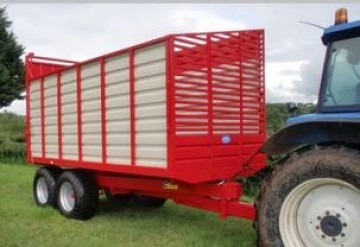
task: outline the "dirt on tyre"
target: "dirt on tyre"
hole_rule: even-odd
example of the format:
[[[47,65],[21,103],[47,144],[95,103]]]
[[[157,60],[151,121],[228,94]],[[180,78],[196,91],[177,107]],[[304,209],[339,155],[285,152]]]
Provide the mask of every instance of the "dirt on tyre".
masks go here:
[[[360,157],[359,152],[352,149],[327,147],[328,148],[316,148],[294,156],[279,167],[263,182],[258,200],[255,204],[257,208],[257,218],[255,223],[258,233],[258,243],[260,247],[307,247],[312,246],[321,247],[325,246],[354,247],[360,246],[360,236],[359,232],[360,226]]]
[[[161,198],[149,196],[139,194],[135,194],[132,200],[132,201],[136,206],[150,208],[159,208],[163,206],[165,204],[166,200],[165,198]]]
[[[60,172],[58,169],[51,167],[41,167],[39,168],[38,168],[35,174],[33,181],[33,196],[35,201],[37,205],[42,207],[49,206],[56,207],[56,181],[58,176]]]
[[[79,171],[64,171],[58,179],[57,184],[57,202],[59,211],[65,216],[69,218],[81,220],[86,220],[94,216],[97,210],[98,206],[98,189],[94,179],[91,174]]]

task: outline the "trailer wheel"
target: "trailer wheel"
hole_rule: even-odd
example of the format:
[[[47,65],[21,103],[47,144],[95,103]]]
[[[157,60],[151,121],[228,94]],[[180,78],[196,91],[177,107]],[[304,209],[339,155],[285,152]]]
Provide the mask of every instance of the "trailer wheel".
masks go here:
[[[33,181],[33,196],[35,201],[37,205],[42,207],[47,206],[57,207],[56,206],[56,180],[60,171],[55,168],[46,167],[42,167],[38,169],[37,168]]]
[[[58,207],[61,213],[65,216],[69,218],[84,220],[88,219],[95,215],[98,205],[98,189],[94,179],[91,175],[78,171],[64,171],[60,176],[57,183],[57,199]]]
[[[137,206],[142,207],[155,208],[159,208],[163,206],[165,204],[166,200],[167,199],[155,197],[143,195],[137,194],[133,196],[133,203]]]
[[[319,247],[332,246],[360,246],[360,236],[357,231],[360,227],[360,167],[359,163],[360,157],[357,151],[344,148],[316,148],[294,157],[278,168],[262,185],[259,199],[256,204],[258,212],[256,226],[258,231],[259,239],[259,246],[273,247],[272,246],[300,247],[315,246]]]
[[[133,201],[132,200],[134,196],[132,193],[120,194],[112,194],[112,192],[108,189],[104,189],[104,191],[106,198],[110,201],[127,202]]]

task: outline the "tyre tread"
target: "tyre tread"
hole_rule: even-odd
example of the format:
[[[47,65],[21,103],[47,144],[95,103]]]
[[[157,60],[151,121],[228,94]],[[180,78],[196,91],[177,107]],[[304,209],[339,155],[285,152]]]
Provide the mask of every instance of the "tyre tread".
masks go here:
[[[86,220],[94,216],[97,210],[98,204],[98,189],[95,181],[91,174],[86,173],[81,171],[64,171],[60,176],[58,180],[57,188],[58,193],[62,183],[66,181],[70,183],[73,187],[76,195],[76,200],[75,205],[73,210],[67,213],[61,206],[59,202],[59,195],[58,198],[58,203],[60,212],[67,217],[70,218],[82,220]]]
[[[35,201],[37,205],[42,207],[46,206],[50,206],[55,208],[57,206],[56,193],[56,181],[60,173],[59,169],[55,167],[41,167],[36,170],[36,171],[33,182],[33,196]],[[49,195],[48,202],[44,204],[40,203],[37,198],[36,185],[37,181],[40,177],[44,177],[47,184],[49,188]]]
[[[281,204],[291,188],[308,179],[324,176],[344,180],[360,189],[360,167],[357,163],[360,158],[359,151],[340,146],[324,146],[322,147],[317,146],[300,153],[295,153],[286,161],[282,164],[276,167],[270,175],[265,179],[261,185],[259,195],[255,203],[255,206],[258,213],[253,227],[257,230],[258,238],[258,246],[263,247],[270,247],[274,246],[279,247],[284,246],[281,240],[278,224],[278,211],[280,211]]]

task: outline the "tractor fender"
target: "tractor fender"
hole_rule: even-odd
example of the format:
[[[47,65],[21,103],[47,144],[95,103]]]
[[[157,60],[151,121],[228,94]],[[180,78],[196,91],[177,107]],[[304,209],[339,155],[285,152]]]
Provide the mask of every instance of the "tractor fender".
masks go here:
[[[334,119],[334,120],[302,122],[289,125],[285,127],[273,135],[261,146],[260,151],[269,155],[279,155],[284,154],[304,145],[315,145],[327,143],[355,144],[359,144],[360,140],[360,121],[347,120],[343,119],[341,121]]]

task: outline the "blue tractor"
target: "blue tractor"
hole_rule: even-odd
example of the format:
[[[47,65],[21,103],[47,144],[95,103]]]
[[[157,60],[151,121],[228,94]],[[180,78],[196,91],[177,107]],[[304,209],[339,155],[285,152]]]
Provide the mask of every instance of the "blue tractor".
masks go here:
[[[255,224],[259,235],[259,246],[314,247],[360,247],[360,241],[360,67],[360,21],[347,22],[347,9],[339,9],[335,15],[335,25],[326,28],[321,40],[327,49],[316,113],[291,118],[287,121],[287,126],[275,134],[262,146],[261,151],[272,157],[287,157],[280,161],[263,182],[256,205],[258,214]]]

